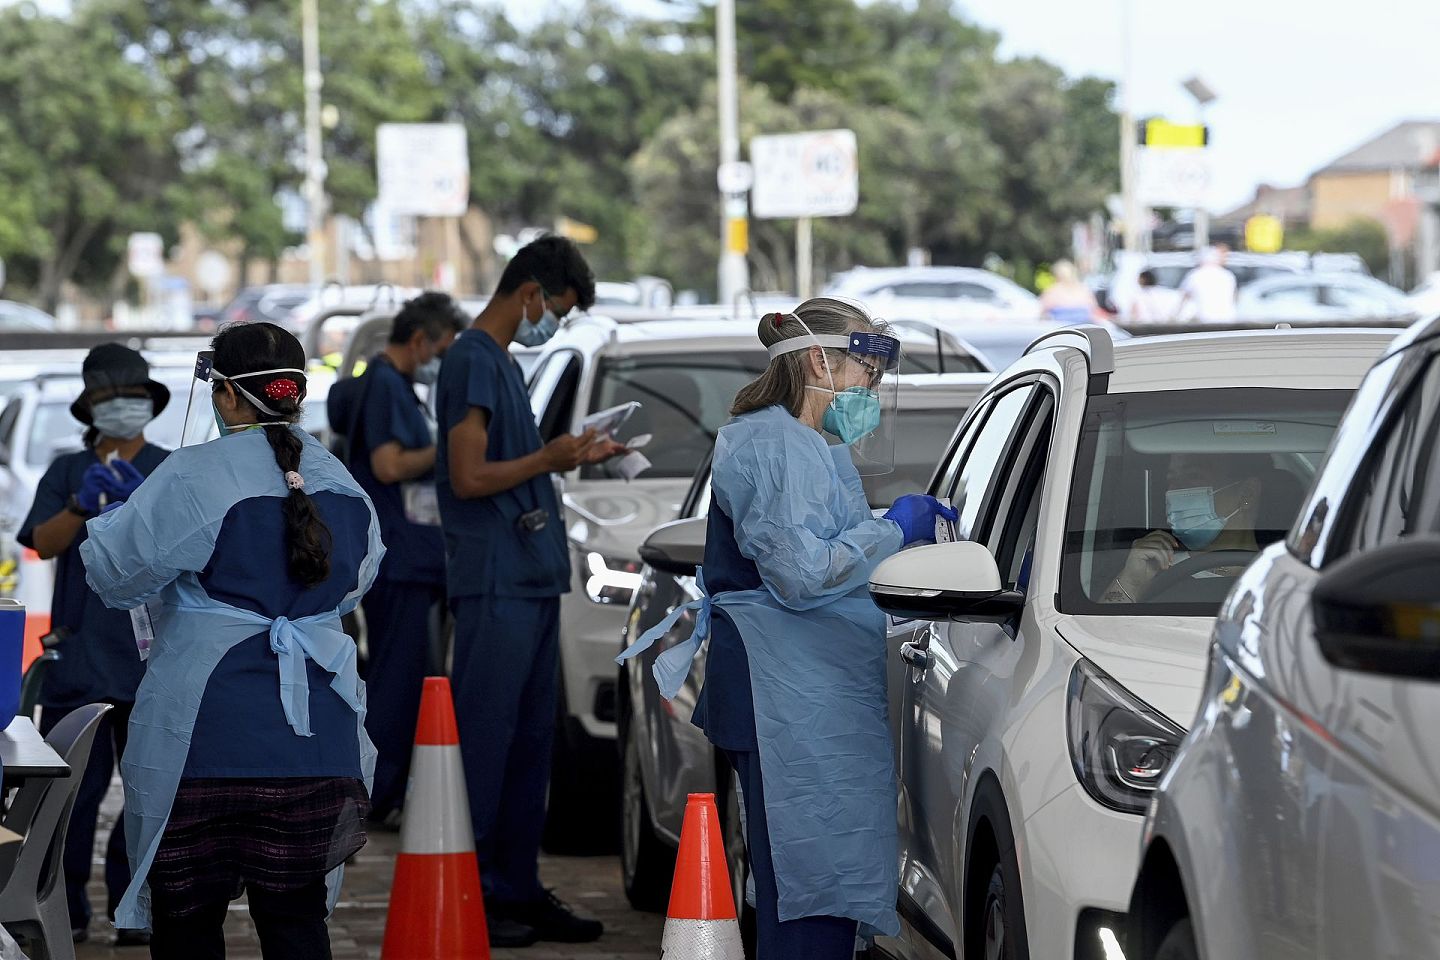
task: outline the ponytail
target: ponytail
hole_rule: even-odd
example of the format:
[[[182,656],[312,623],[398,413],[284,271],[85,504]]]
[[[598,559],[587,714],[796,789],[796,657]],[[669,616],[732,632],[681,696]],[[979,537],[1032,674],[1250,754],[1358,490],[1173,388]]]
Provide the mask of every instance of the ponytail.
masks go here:
[[[246,323],[229,325],[213,340],[214,366],[232,380],[244,381],[236,397],[254,407],[245,394],[264,396],[264,402],[275,414],[257,408],[255,412],[289,490],[282,507],[289,576],[307,589],[328,580],[333,537],[311,498],[304,492],[299,470],[304,445],[291,426],[298,421],[304,394],[304,378],[293,373],[260,374],[247,379],[247,371],[273,371],[285,368],[304,369],[305,352],[293,335],[271,323]]]

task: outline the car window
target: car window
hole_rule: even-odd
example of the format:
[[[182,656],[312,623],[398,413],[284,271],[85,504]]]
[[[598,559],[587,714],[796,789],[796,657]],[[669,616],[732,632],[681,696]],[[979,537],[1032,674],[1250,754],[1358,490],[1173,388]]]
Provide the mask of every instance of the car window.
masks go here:
[[[0,413],[0,447],[7,451],[12,450],[12,440],[21,405],[18,399],[5,404],[4,411]]]
[[[899,415],[895,444],[895,465],[892,473],[862,477],[862,482],[872,509],[889,508],[900,495],[925,491],[948,443],[965,412],[963,408],[941,409],[905,409]]]
[[[1088,401],[1069,502],[1060,596],[1064,612],[1118,615],[1154,615],[1213,616],[1235,578],[1261,548],[1282,538],[1292,525],[1352,391],[1344,390],[1289,390],[1262,388],[1210,388],[1097,396]],[[1149,537],[1181,545],[1168,557],[1137,555],[1122,590],[1114,590],[1136,541]],[[1174,492],[1179,519],[1173,526],[1167,512],[1167,492]],[[1162,573],[1166,560],[1181,574],[1179,578]]]
[[[993,406],[993,398],[983,397],[977,406],[963,432],[953,440],[944,459],[944,464],[937,479],[928,492],[935,496],[949,496],[949,492],[955,485],[964,461],[964,456],[979,431],[988,412]]]
[[[542,412],[538,415],[537,424],[542,442],[546,443],[570,431],[574,416],[574,408],[579,389],[582,370],[582,361],[578,354],[569,351],[556,355],[560,360],[553,388],[549,393]]]
[[[729,419],[731,406],[738,391],[765,370],[769,358],[761,351],[734,353],[655,354],[630,357],[601,357],[589,407],[591,413],[636,400],[642,405],[617,432],[615,438],[623,443],[647,433],[651,439],[642,452],[652,465],[642,476],[648,478],[689,478],[710,451],[719,427]],[[595,479],[616,477],[614,463],[582,467],[582,478]]]
[[[1397,298],[1387,296],[1384,290],[1357,284],[1330,284],[1321,289],[1321,302],[1327,305],[1357,311],[1376,311],[1388,313],[1396,306]]]
[[[1017,451],[1009,468],[1008,500],[1000,505],[998,517],[990,536],[991,547],[1007,589],[1027,590],[1040,504],[1040,493],[1048,457],[1053,424],[1054,402],[1046,390],[1022,432],[1023,442],[1017,446]]]
[[[569,351],[559,351],[549,355],[540,366],[536,367],[529,376],[527,387],[533,414],[538,425],[565,367],[577,355]]]
[[[1369,549],[1413,534],[1440,532],[1440,477],[1436,476],[1434,460],[1440,422],[1440,361],[1432,359],[1386,426],[1382,442],[1368,461],[1352,492],[1354,507],[1347,506],[1349,535],[1345,541],[1351,551]]]
[[[1006,452],[1028,400],[1034,389],[1033,384],[1013,389],[999,396],[965,456],[957,480],[947,493],[959,516],[957,532],[963,540],[974,536],[988,492],[996,482],[997,468]]]

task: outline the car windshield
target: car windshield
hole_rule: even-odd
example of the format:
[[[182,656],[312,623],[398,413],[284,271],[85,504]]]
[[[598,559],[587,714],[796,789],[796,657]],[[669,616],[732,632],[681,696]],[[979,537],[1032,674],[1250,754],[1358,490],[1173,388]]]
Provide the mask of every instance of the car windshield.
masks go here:
[[[624,443],[647,433],[652,438],[642,451],[653,465],[641,476],[653,479],[689,478],[709,453],[719,427],[729,419],[729,412],[737,392],[764,370],[768,362],[766,354],[758,351],[728,354],[710,353],[671,354],[602,358],[589,412],[595,412],[636,400],[642,405],[619,429],[614,438]],[[584,467],[582,477],[597,480],[614,476],[612,464]]]
[[[926,489],[938,462],[948,447],[948,443],[965,412],[963,408],[944,409],[905,409],[900,415],[896,437],[894,472],[886,474],[862,477],[862,483],[872,509],[888,509],[902,494],[922,492]]]
[[[1061,610],[1075,614],[1213,616],[1238,575],[1261,548],[1282,538],[1292,524],[1352,392],[1347,390],[1290,390],[1255,388],[1218,388],[1109,395],[1091,398],[1086,411],[1068,513],[1060,595]]]

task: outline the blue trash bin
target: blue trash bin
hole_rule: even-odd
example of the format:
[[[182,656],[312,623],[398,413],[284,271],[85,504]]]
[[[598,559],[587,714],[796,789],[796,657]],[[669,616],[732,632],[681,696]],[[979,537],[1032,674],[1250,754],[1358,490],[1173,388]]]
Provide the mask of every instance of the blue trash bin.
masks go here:
[[[16,715],[20,704],[20,695],[23,670],[23,656],[25,629],[25,608],[22,601],[0,597],[0,728],[7,726]]]

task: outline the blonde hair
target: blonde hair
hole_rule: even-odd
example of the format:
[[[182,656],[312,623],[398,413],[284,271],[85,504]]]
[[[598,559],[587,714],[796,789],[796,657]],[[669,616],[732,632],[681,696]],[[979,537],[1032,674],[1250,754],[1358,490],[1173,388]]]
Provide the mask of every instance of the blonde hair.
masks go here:
[[[1069,260],[1062,259],[1056,262],[1052,267],[1051,271],[1052,275],[1057,282],[1071,283],[1078,280],[1078,272],[1076,266]]]
[[[818,336],[834,335],[843,336],[855,331],[889,332],[888,324],[872,318],[859,304],[828,297],[816,297],[801,303],[791,314],[770,313],[761,318],[757,333],[762,344],[768,348],[780,342],[813,333]],[[730,412],[733,417],[778,404],[783,406],[794,416],[799,416],[803,408],[806,381],[805,366],[810,351],[798,350],[773,358],[764,372],[737,393]],[[836,364],[844,359],[845,351],[833,348],[823,348]]]

